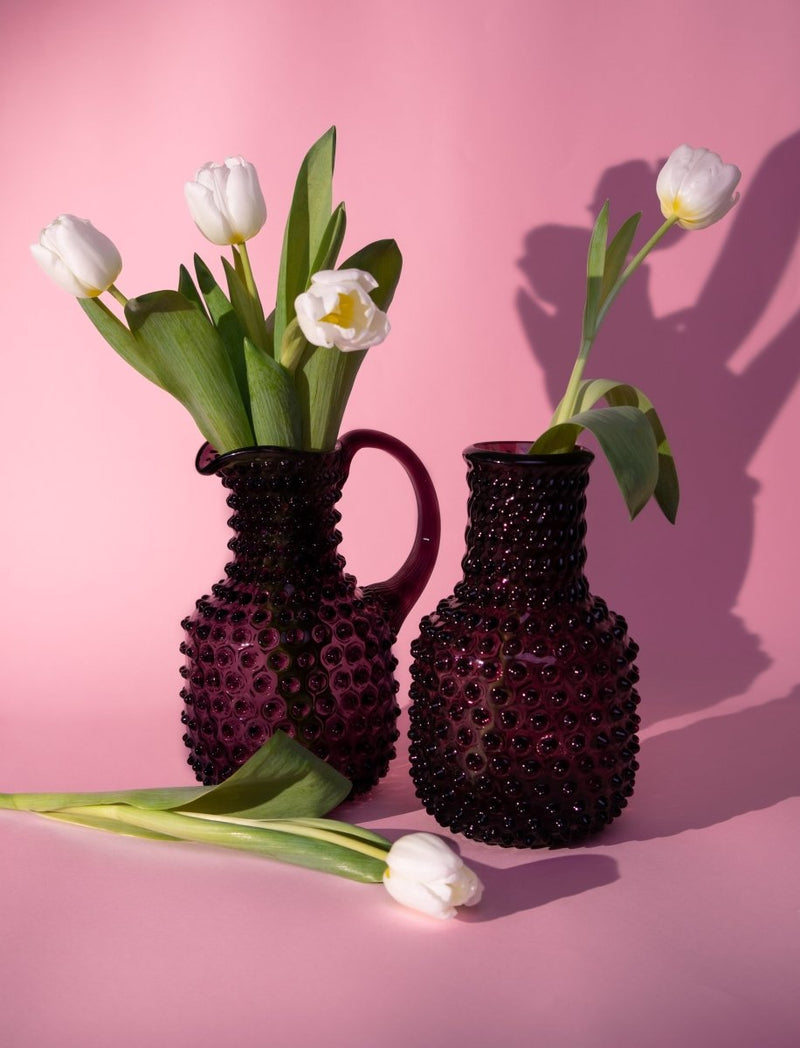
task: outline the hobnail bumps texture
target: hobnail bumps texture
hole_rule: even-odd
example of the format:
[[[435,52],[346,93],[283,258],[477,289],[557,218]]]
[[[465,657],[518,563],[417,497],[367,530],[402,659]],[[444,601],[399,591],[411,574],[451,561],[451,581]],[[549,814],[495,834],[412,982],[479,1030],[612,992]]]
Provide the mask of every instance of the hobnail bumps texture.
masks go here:
[[[638,748],[636,644],[628,638],[626,621],[590,594],[585,577],[585,491],[591,454],[584,452],[538,460],[473,449],[468,451],[470,494],[464,578],[421,624],[419,637],[412,645],[410,760],[416,791],[428,812],[449,829],[486,843],[519,847],[559,846],[578,841],[603,828],[623,810],[633,792]]]
[[[341,517],[335,507],[345,478],[336,451],[327,454],[272,450],[256,453],[233,453],[222,460],[235,463],[218,469],[234,515],[228,520],[236,535],[227,543],[235,555],[222,580],[196,602],[196,611],[184,620],[183,715],[190,763],[200,781],[212,785],[227,777],[279,728],[298,740],[350,779],[356,793],[370,789],[386,772],[395,752],[397,707],[392,646],[396,637],[381,602],[357,586],[337,551],[341,536],[335,527]]]

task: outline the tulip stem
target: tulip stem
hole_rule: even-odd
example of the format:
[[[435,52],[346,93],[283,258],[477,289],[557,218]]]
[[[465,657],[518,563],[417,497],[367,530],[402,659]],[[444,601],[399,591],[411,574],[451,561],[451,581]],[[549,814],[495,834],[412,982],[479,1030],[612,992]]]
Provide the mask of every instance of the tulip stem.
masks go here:
[[[243,241],[233,250],[238,251],[241,262],[246,286],[252,300],[257,304],[260,302],[245,241]]]
[[[603,304],[598,313],[594,334],[596,334],[610,306],[626,282],[639,266],[644,259],[669,230],[678,222],[680,216],[676,214],[667,219],[633,258],[610,290]]]
[[[679,215],[673,215],[665,221],[633,258],[607,294],[599,311],[592,331],[584,337],[568,383],[566,391],[553,416],[551,426],[565,422],[576,413],[578,392],[589,355],[598,331],[612,303],[624,285],[655,246],[678,220]]]
[[[112,283],[107,290],[123,307],[127,305],[128,300],[116,286],[116,285]]]

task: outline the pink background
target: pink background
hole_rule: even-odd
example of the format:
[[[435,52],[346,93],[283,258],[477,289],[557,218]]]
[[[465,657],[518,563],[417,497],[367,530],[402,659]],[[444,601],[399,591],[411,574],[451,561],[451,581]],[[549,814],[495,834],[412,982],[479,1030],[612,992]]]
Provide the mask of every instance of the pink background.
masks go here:
[[[344,423],[383,429],[410,443],[428,465],[441,497],[444,539],[435,575],[397,642],[402,703],[407,705],[408,647],[420,619],[458,578],[466,516],[463,447],[476,440],[533,438],[546,424],[576,351],[587,231],[603,198],[611,195],[614,224],[642,206],[648,231],[656,226],[655,171],[679,142],[708,146],[743,169],[742,202],[722,224],[700,233],[673,236],[619,301],[597,346],[591,373],[641,384],[658,405],[678,456],[684,501],[674,530],[651,507],[630,526],[603,462],[595,465],[590,493],[589,577],[595,590],[626,615],[642,649],[642,776],[629,811],[586,849],[519,853],[455,841],[488,885],[484,904],[457,921],[439,924],[398,908],[381,889],[214,851],[112,838],[5,812],[0,817],[0,1041],[9,1048],[225,1045],[430,1046],[774,1046],[797,1044],[799,664],[796,635],[800,325],[800,145],[797,48],[800,8],[793,0],[676,0],[668,5],[629,0],[402,0],[325,4],[315,0],[142,0],[137,4],[32,0],[0,6],[3,381],[0,385],[2,447],[0,790],[90,789],[190,783],[178,720],[179,620],[222,571],[227,533],[221,487],[192,470],[199,438],[183,409],[126,367],[94,332],[74,302],[44,279],[27,254],[39,228],[62,210],[89,217],[119,245],[126,265],[118,284],[128,296],[176,283],[178,262],[218,255],[191,225],[181,186],[201,162],[240,152],[257,165],[271,216],[251,253],[265,300],[270,297],[293,179],[306,147],[333,122],[340,132],[335,192],[348,203],[348,247],[394,235],[406,258],[389,341],[368,356]],[[413,525],[409,489],[398,467],[368,451],[357,460],[342,504],[347,564],[364,584],[392,572],[405,554]],[[342,813],[394,837],[411,829],[439,830],[414,800],[404,749],[378,792]]]

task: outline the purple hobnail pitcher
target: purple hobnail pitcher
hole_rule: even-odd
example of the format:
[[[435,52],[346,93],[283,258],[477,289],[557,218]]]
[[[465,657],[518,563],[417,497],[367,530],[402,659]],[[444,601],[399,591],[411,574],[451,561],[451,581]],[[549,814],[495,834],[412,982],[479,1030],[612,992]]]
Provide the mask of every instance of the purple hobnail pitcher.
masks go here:
[[[331,453],[266,447],[243,449],[219,455],[207,444],[200,449],[196,465],[201,475],[218,475],[229,493],[232,561],[225,566],[226,577],[197,601],[194,613],[181,622],[187,636],[182,644],[185,742],[191,752],[188,761],[200,781],[214,785],[227,777],[279,728],[298,740],[351,780],[355,794],[372,788],[387,771],[398,738],[394,643],[398,629],[430,578],[438,550],[440,525],[437,500],[430,477],[417,456],[398,439],[369,429],[346,433]],[[363,447],[384,450],[403,465],[416,495],[418,518],[413,548],[398,572],[384,582],[362,587],[344,569],[336,507],[354,455]]]
[[[636,644],[628,638],[626,621],[590,592],[585,574],[585,492],[592,455],[586,451],[537,457],[526,454],[529,443],[477,444],[465,450],[470,491],[463,578],[432,614],[422,619],[419,638],[412,645],[409,770],[426,811],[453,831],[490,844],[519,847],[561,846],[576,842],[600,830],[621,812],[633,791],[638,749]]]

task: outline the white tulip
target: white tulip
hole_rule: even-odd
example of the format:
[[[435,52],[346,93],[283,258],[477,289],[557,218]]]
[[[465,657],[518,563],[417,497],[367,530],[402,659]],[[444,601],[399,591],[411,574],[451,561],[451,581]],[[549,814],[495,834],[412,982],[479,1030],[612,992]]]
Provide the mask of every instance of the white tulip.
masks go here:
[[[392,897],[401,904],[440,919],[447,919],[456,916],[456,907],[463,905],[472,906],[479,902],[484,888],[477,876],[441,838],[428,833],[413,833],[400,838],[392,846],[386,858],[387,868],[383,878],[384,885]]]
[[[185,183],[185,196],[193,220],[204,236],[213,243],[219,245],[240,244],[256,235],[265,223],[267,212],[255,167],[240,157],[228,157],[223,163],[205,163],[196,173],[193,181]]]
[[[122,262],[119,252],[110,239],[100,232],[87,220],[65,213],[57,218],[41,231],[38,244],[33,244],[30,248],[34,258],[45,272],[66,291],[80,298],[90,298],[98,296],[112,285],[121,272]]]
[[[677,224],[686,229],[702,229],[718,221],[733,207],[739,198],[739,194],[733,192],[741,177],[741,171],[734,165],[723,163],[719,155],[704,148],[695,149],[687,145],[682,145],[673,151],[658,175],[656,190],[661,204],[662,213],[667,219],[677,216]]]
[[[317,271],[312,277],[309,289],[295,299],[295,307],[297,320],[304,336],[312,345],[329,348],[334,346],[343,351],[364,350],[383,341],[389,333],[390,327],[387,315],[376,306],[368,293],[377,286],[377,281],[367,272],[355,269]]]

